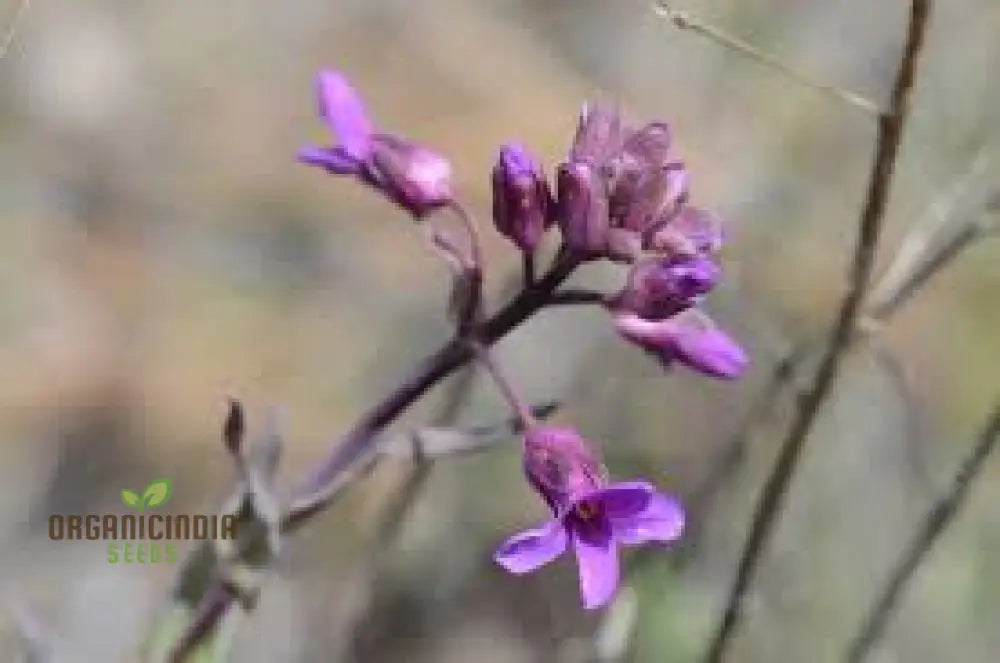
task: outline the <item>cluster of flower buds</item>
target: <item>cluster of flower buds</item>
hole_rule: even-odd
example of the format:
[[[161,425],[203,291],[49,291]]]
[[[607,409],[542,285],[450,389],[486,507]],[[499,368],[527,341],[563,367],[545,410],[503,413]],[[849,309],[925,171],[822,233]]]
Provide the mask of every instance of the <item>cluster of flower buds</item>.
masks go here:
[[[494,227],[525,254],[532,254],[550,227],[560,228],[563,255],[578,263],[606,259],[629,266],[621,292],[602,297],[620,334],[668,366],[677,362],[716,378],[733,379],[745,372],[748,356],[698,306],[722,277],[718,257],[724,239],[717,217],[689,204],[688,176],[683,162],[675,155],[669,126],[656,121],[637,129],[625,126],[617,109],[591,103],[584,107],[568,158],[555,169],[555,196],[539,160],[520,144],[502,145],[492,173]],[[675,541],[685,528],[681,503],[642,480],[611,482],[601,459],[574,429],[539,425],[525,417],[524,470],[528,481],[550,508],[553,518],[539,527],[514,536],[497,551],[494,559],[509,572],[520,574],[540,568],[572,546],[577,559],[584,607],[595,608],[607,604],[618,585],[618,546]],[[318,79],[319,112],[340,141],[336,146],[302,149],[299,159],[335,174],[354,176],[419,218],[445,206],[460,207],[453,198],[449,161],[399,136],[375,133],[358,95],[339,72],[323,72]]]
[[[715,216],[689,204],[688,176],[683,162],[675,155],[669,126],[658,121],[637,129],[625,125],[616,109],[589,103],[582,111],[576,136],[566,161],[557,166],[554,202],[542,166],[521,145],[504,145],[493,171],[493,206],[495,227],[525,252],[533,251],[547,228],[558,223],[565,249],[581,261],[607,259],[632,265],[624,289],[608,302],[621,336],[657,357],[665,366],[678,362],[716,378],[731,379],[741,376],[748,364],[745,352],[696,307],[722,276],[717,257],[723,242],[721,225]]]

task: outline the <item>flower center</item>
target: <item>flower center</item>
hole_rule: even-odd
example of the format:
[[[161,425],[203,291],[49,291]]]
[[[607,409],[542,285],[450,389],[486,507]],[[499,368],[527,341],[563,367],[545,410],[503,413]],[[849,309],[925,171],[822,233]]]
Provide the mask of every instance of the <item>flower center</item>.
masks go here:
[[[583,521],[593,521],[600,513],[599,505],[592,501],[587,501],[585,500],[576,505],[575,510],[576,515]]]

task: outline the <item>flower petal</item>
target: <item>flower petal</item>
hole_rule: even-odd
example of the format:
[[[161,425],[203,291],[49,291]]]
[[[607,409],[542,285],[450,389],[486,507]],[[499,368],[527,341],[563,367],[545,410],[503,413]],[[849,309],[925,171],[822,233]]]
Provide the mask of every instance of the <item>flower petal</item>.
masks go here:
[[[674,342],[674,355],[677,360],[696,370],[708,375],[722,379],[734,379],[740,377],[748,367],[749,360],[743,348],[721,330],[704,314],[694,309],[690,309],[673,317],[677,325]],[[696,316],[705,322],[695,321]]]
[[[680,537],[685,527],[685,512],[678,499],[656,492],[651,495],[645,509],[629,517],[612,518],[611,525],[616,539],[626,545],[635,545],[652,541],[667,542],[674,541]]]
[[[617,482],[582,496],[578,501],[590,501],[599,502],[603,513],[610,519],[625,518],[637,515],[646,509],[652,496],[656,491],[653,485],[644,481],[630,481],[628,482]]]
[[[570,161],[587,161],[593,164],[601,164],[621,149],[625,136],[625,132],[618,107],[604,102],[588,102],[582,108],[575,138],[570,153]]]
[[[619,569],[616,542],[612,536],[600,537],[589,536],[575,530],[572,535],[577,561],[581,596],[584,608],[590,610],[602,607],[611,599],[617,588],[619,577]]]
[[[558,520],[552,520],[537,528],[520,533],[507,540],[494,554],[494,561],[511,573],[522,574],[533,571],[556,558],[567,548],[567,536],[562,523]]]
[[[350,84],[345,76],[339,72],[327,70],[320,73],[317,80],[317,93],[320,113],[342,144],[346,153],[356,159],[362,160],[367,156],[369,149],[369,139],[372,132],[372,127],[359,95]]]
[[[343,175],[359,173],[361,165],[357,160],[348,154],[340,147],[327,148],[315,147],[306,147],[299,150],[297,157],[300,162],[321,167],[334,174]]]
[[[632,313],[620,313],[615,316],[615,326],[626,339],[655,354],[666,364],[674,359],[702,373],[721,379],[736,379],[744,373],[750,362],[744,350],[726,334],[720,330],[710,318],[693,307],[664,320],[646,320]]]
[[[633,160],[650,169],[657,170],[667,163],[671,153],[672,135],[669,126],[662,122],[652,122],[637,130],[627,137],[624,142],[623,151],[626,158]]]
[[[564,241],[569,248],[583,255],[597,255],[607,248],[607,235],[609,227],[608,206],[609,202],[600,176],[595,168],[585,162],[569,162],[561,165],[557,172],[557,191],[556,216],[562,231]]]
[[[676,214],[668,218],[652,232],[646,248],[658,251],[664,251],[671,255],[689,255],[697,253],[714,254],[722,248],[724,236],[721,220],[707,211],[685,204]]]

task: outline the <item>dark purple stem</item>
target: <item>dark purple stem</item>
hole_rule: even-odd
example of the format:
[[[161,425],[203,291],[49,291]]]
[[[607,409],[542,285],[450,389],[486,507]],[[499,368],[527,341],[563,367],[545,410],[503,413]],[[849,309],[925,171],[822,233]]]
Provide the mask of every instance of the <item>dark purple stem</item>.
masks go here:
[[[459,336],[444,345],[425,359],[412,374],[361,417],[309,479],[301,485],[282,521],[282,532],[289,532],[324,510],[332,501],[340,477],[370,450],[379,433],[438,382],[473,359],[475,354],[467,339]],[[488,348],[545,306],[554,290],[577,268],[581,261],[561,251],[550,270],[531,287],[527,287],[479,328],[479,342]],[[198,644],[215,629],[234,601],[234,593],[216,578],[203,596],[195,615],[171,656],[172,663],[182,663]]]
[[[342,439],[327,458],[297,492],[283,523],[284,528],[296,526],[302,520],[322,510],[329,502],[331,495],[330,488],[339,476],[363,456],[379,433],[434,385],[459,367],[469,362],[475,356],[465,339],[457,338],[448,342],[424,360],[413,373],[364,415]],[[485,346],[492,345],[546,305],[552,293],[579,264],[578,260],[561,253],[553,266],[533,287],[523,290],[506,306],[483,324],[480,339]]]
[[[582,289],[568,289],[553,293],[546,305],[564,305],[568,306],[579,305],[608,305],[610,297],[604,293],[600,292]]]

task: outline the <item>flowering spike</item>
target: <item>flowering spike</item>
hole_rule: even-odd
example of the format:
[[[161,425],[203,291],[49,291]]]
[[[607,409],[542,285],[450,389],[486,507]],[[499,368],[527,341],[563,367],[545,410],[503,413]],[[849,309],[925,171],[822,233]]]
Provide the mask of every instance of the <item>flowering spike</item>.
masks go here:
[[[518,247],[527,252],[533,251],[552,221],[551,209],[553,204],[549,187],[540,165],[521,144],[509,144],[502,146],[492,173],[493,211],[494,222],[498,231],[513,241]]]

